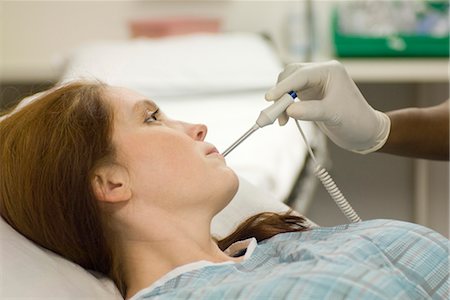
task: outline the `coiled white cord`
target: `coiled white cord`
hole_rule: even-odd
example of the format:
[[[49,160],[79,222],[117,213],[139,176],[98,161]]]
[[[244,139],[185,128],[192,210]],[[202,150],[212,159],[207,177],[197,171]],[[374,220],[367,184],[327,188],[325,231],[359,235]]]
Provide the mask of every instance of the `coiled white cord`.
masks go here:
[[[331,197],[335,202],[347,219],[353,223],[361,222],[360,218],[348,202],[345,197],[339,189],[332,178],[329,174],[326,169],[319,164],[308,142],[304,133],[299,124],[298,120],[294,120],[306,145],[310,155],[316,165],[314,173],[321,182]]]

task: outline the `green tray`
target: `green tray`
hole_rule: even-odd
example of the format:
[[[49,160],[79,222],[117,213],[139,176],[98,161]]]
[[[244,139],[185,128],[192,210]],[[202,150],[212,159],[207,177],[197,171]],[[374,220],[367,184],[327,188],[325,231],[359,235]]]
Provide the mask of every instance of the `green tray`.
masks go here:
[[[383,37],[371,37],[355,35],[346,35],[340,32],[338,26],[338,14],[336,10],[333,15],[333,34],[336,56],[341,57],[449,57],[449,36],[441,37],[437,37],[413,35],[398,35]]]

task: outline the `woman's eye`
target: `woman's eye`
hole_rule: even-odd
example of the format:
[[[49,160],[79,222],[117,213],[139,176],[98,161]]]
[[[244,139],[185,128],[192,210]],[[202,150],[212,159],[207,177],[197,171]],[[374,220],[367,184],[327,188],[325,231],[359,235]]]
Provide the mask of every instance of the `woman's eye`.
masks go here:
[[[158,121],[157,115],[159,112],[159,107],[156,111],[152,112],[148,112],[148,116],[144,119],[144,123],[151,123],[157,121]]]

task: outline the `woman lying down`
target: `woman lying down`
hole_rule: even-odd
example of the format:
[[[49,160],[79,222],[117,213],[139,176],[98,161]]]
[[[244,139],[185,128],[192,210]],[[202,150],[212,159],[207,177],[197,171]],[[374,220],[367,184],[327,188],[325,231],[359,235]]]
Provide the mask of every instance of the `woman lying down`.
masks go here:
[[[238,188],[238,179],[214,146],[205,141],[207,126],[190,124],[170,119],[160,110],[154,101],[129,90],[98,83],[74,82],[46,92],[38,99],[0,121],[0,211],[3,218],[18,231],[29,239],[90,270],[100,272],[112,278],[126,299],[427,299],[449,299],[449,241],[434,231],[414,224],[389,220],[376,220],[328,228],[309,228],[302,217],[285,214],[263,213],[249,219],[227,238],[217,241],[210,233],[211,219],[230,202]]]

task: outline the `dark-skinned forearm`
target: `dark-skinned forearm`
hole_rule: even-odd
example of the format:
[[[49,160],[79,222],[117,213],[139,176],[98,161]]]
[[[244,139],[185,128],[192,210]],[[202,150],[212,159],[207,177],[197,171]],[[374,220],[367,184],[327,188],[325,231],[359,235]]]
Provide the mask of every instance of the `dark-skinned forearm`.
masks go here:
[[[387,143],[378,151],[392,154],[420,158],[439,160],[449,160],[449,99],[443,103],[436,106],[425,108],[409,108],[392,111],[387,113],[391,121],[391,128]]]

